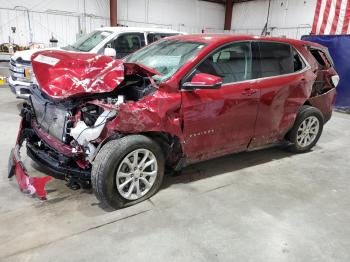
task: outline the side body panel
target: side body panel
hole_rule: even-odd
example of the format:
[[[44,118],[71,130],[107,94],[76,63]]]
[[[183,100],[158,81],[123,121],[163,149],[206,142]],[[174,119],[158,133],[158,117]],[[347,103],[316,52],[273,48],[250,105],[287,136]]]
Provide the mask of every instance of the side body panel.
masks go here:
[[[256,123],[255,134],[250,147],[256,147],[275,142],[283,138],[292,126],[295,120],[297,114],[300,108],[305,102],[311,94],[312,86],[315,76],[309,69],[305,72],[283,76],[281,76],[260,80],[257,84],[260,90],[260,97],[257,121]]]
[[[247,92],[248,89],[252,89],[254,86],[253,82],[249,81],[242,83],[226,84],[218,90],[197,90],[189,92],[182,91],[182,110],[184,125],[183,130],[184,144],[185,152],[190,160],[202,160],[237,151],[246,149],[254,133],[254,129],[258,105],[258,92],[252,93]]]
[[[309,63],[308,64],[305,69],[299,72],[283,75],[264,78],[258,80],[257,84],[260,91],[260,97],[258,113],[254,137],[249,147],[253,148],[276,142],[282,140],[293,125],[300,108],[307,100],[310,96],[312,91],[312,86],[316,78],[314,66]],[[301,46],[292,45],[304,58],[308,63],[308,60],[305,55],[306,50]]]
[[[118,114],[115,119],[107,123],[102,135],[106,137],[116,132],[121,133],[126,133],[159,132],[164,132],[177,137],[182,141],[181,121],[180,114],[181,100],[181,96],[179,92],[173,93],[164,92],[163,90],[157,90],[153,95],[146,96],[141,101],[127,103],[120,105]]]

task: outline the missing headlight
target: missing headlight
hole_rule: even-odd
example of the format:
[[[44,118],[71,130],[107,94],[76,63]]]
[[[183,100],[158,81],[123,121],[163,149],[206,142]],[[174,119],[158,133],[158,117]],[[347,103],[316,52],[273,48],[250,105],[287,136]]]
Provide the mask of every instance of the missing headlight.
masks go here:
[[[103,113],[104,110],[100,107],[95,105],[87,105],[81,109],[81,120],[84,121],[85,124],[90,127],[94,125],[99,116]]]

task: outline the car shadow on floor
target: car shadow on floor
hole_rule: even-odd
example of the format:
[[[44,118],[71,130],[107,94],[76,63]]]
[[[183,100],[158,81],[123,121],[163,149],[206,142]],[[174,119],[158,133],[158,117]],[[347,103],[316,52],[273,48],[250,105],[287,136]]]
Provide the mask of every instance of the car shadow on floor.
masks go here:
[[[175,176],[171,176],[166,173],[160,190],[163,190],[176,184],[185,184],[212,177],[243,170],[255,166],[262,165],[266,163],[271,162],[285,158],[288,158],[294,155],[283,148],[283,145],[271,148],[254,151],[232,154],[209,160],[198,163],[185,167],[179,175]],[[68,191],[72,190],[65,186],[66,182],[59,180],[53,180],[47,192],[56,195],[50,202],[55,203],[65,199],[64,198],[56,200],[57,197],[63,193],[69,195],[74,198],[73,194]],[[29,165],[41,175],[50,174],[43,166],[37,164],[33,161],[30,161]],[[99,203],[94,203],[91,205],[97,205],[105,211],[108,212],[114,211],[113,209],[104,206]],[[91,194],[93,193],[91,189],[83,189],[79,190],[80,194]]]
[[[174,184],[188,183],[197,181],[198,180],[220,175],[225,173],[239,171],[251,167],[293,156],[295,154],[288,152],[282,145],[270,148],[253,151],[250,151],[227,155],[213,159],[208,160],[187,166],[177,175],[173,176],[166,173],[161,188],[161,190],[169,187]],[[50,174],[50,172],[44,167],[31,160],[30,166],[43,175]],[[87,193],[91,193],[93,190],[83,190]]]
[[[198,180],[220,175],[225,173],[238,171],[243,170],[247,168],[263,164],[281,159],[290,157],[294,155],[293,153],[289,152],[282,146],[279,146],[270,148],[258,150],[254,151],[232,154],[198,163],[190,165],[184,168],[178,176],[165,175],[163,183],[161,189],[164,189],[174,184],[187,183],[193,182]]]

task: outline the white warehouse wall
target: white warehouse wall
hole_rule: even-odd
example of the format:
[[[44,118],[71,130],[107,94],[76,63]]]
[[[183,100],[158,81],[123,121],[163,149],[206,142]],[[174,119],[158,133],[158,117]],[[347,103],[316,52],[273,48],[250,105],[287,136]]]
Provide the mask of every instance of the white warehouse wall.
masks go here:
[[[0,43],[8,42],[10,37],[15,43],[24,45],[30,43],[29,22],[32,29],[32,36],[33,42],[39,42],[48,45],[52,35],[59,41],[59,45],[65,45],[75,41],[79,31],[84,31],[88,32],[97,27],[109,25],[109,0],[100,0],[96,1],[90,0],[33,0],[29,1],[25,0],[0,0]],[[12,33],[11,27],[16,27],[16,33]],[[86,16],[83,15],[86,12]]]
[[[97,27],[109,25],[109,0],[10,0],[0,0],[0,43],[8,42],[9,38],[16,43],[24,45],[30,42],[29,24],[27,14],[29,13],[33,41],[48,44],[52,35],[59,40],[59,45],[65,45],[75,41],[80,31],[89,32]],[[223,28],[225,9],[224,5],[197,0],[118,0],[118,23],[124,25],[146,27],[163,27],[191,33],[200,33],[203,28],[208,32],[224,32]],[[284,35],[289,37],[298,38],[302,35],[310,32],[315,8],[316,0],[271,0],[270,14],[268,28],[272,35]],[[232,27],[231,32],[238,33],[261,34],[266,21],[268,6],[268,0],[257,0],[233,4]],[[16,26],[16,33],[11,33],[11,26]]]
[[[27,15],[29,12],[29,19],[32,30],[32,36],[33,42],[45,43],[46,47],[49,43],[49,39],[53,36],[59,41],[58,45],[64,45],[75,42],[77,35],[80,31],[89,32],[97,27],[104,26],[109,26],[109,0],[30,0],[0,0],[0,43],[9,42],[9,39],[15,43],[25,45],[30,42],[29,24]],[[117,12],[119,24],[130,26],[151,27],[159,27],[170,28],[190,33],[200,33],[203,28],[216,32],[222,30],[224,21],[224,5],[195,0],[118,0]],[[11,28],[12,26],[16,27],[16,33],[12,33]]]
[[[316,0],[271,0],[270,13],[269,15],[268,30],[274,36],[285,36],[295,38],[300,38],[301,35],[310,33],[313,20],[316,3]],[[254,1],[238,3],[233,5],[232,26],[232,32],[254,34],[261,34],[262,31],[266,22],[268,10],[269,0],[258,0]]]
[[[207,28],[210,31],[217,31],[223,29],[225,8],[224,5],[197,0],[118,0],[118,23],[133,26],[147,25],[157,27],[165,27],[190,33],[200,33],[203,28]]]

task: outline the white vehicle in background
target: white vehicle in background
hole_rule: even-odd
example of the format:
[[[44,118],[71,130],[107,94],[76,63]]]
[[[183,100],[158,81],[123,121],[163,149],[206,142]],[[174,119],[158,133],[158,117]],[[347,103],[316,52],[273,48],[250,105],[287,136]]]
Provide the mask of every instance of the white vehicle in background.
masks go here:
[[[53,48],[51,49],[58,49],[75,52],[84,52],[100,54],[117,58],[122,58],[139,49],[162,38],[175,35],[184,34],[180,32],[169,29],[151,28],[121,27],[102,27],[78,39],[74,44],[63,47]],[[40,50],[36,49],[31,50],[17,51],[11,58],[9,68],[10,66],[10,75],[8,81],[12,91],[19,98],[27,98],[30,94],[29,87],[34,81],[30,59],[33,54]]]

